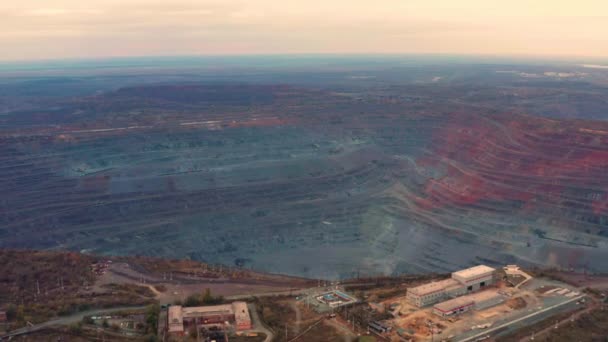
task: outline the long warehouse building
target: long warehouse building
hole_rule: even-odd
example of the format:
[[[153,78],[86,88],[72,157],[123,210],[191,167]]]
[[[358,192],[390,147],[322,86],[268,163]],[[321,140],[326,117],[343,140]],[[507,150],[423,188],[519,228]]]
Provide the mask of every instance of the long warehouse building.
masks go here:
[[[419,307],[427,306],[476,291],[494,283],[494,279],[495,269],[484,265],[479,265],[470,268],[452,273],[451,278],[426,284],[421,285],[407,290],[406,298],[411,303]]]

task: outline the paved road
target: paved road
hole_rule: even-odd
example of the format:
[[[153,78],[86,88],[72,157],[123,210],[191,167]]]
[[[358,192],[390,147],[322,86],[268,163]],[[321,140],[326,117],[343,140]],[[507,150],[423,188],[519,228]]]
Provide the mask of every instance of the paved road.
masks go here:
[[[532,319],[536,316],[541,315],[547,312],[579,300],[585,297],[585,295],[581,295],[568,300],[535,312],[531,314],[527,315],[506,323],[497,326],[483,331],[477,334],[458,340],[460,342],[464,342],[473,341],[479,338],[489,335],[493,332],[503,329],[524,321]]]
[[[579,318],[583,315],[590,312],[598,307],[597,303],[591,299],[589,302],[590,304],[586,308],[575,313],[569,317],[563,319],[559,322],[557,322],[557,325],[560,326],[565,323],[575,320]],[[546,328],[540,331],[536,332],[531,336],[525,337],[520,340],[520,342],[528,342],[534,339],[532,336],[541,336],[553,330],[555,326],[551,325]]]
[[[128,307],[123,307],[85,311],[77,313],[73,315],[62,317],[44,322],[30,327],[26,327],[14,330],[4,335],[0,335],[0,339],[12,336],[16,336],[33,332],[52,326],[59,325],[67,325],[79,322],[86,316],[93,316],[128,310],[134,310],[145,309],[147,306],[126,306]],[[294,289],[292,290],[256,293],[243,295],[227,296],[226,299],[231,300],[236,300],[256,297],[282,295],[298,295],[303,293],[303,290],[299,289]],[[266,342],[270,342],[275,334],[259,323],[255,330],[265,333],[267,335]],[[261,322],[254,307],[250,309],[254,322]]]
[[[86,316],[94,316],[113,313],[116,312],[128,310],[139,310],[144,309],[148,306],[127,306],[125,307],[120,307],[108,309],[103,309],[84,311],[73,315],[62,317],[44,322],[30,327],[26,327],[14,330],[4,335],[0,335],[0,338],[4,338],[14,336],[25,334],[37,331],[51,326],[58,325],[68,325],[74,323],[80,322]]]
[[[309,289],[303,289],[297,288],[299,289],[293,288],[295,289],[267,292],[263,292],[246,294],[225,296],[225,299],[230,300],[241,300],[250,298],[255,297],[280,296],[281,295],[296,296],[304,294]]]
[[[254,327],[253,331],[261,332],[265,334],[266,334],[266,338],[264,342],[270,342],[272,341],[274,337],[274,333],[266,327],[262,321],[261,320],[256,309],[255,305],[249,302],[248,306],[250,313],[252,321]]]

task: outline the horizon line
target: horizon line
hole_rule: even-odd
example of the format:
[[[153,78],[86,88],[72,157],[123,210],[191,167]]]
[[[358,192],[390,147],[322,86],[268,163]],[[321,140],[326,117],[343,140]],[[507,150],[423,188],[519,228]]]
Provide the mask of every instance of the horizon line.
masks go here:
[[[273,57],[279,58],[282,57],[386,57],[398,58],[403,57],[449,57],[472,58],[505,59],[570,62],[595,61],[602,61],[608,64],[608,56],[564,55],[511,54],[477,53],[472,53],[468,54],[460,53],[418,52],[390,53],[364,52],[297,52],[293,53],[258,53],[240,54],[236,53],[200,54],[135,55],[122,56],[118,55],[98,56],[89,56],[57,58],[11,59],[0,59],[0,65],[19,64],[29,64],[78,61],[79,62],[87,62],[121,60],[151,59],[192,58],[230,58]]]

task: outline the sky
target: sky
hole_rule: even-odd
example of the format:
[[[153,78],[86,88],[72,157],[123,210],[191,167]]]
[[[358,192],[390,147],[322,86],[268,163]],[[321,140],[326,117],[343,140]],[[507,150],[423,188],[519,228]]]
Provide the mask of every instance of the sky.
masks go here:
[[[472,54],[518,56],[608,57],[608,0],[302,0],[31,0],[0,0],[0,60],[22,60],[140,56],[330,53],[335,54]]]

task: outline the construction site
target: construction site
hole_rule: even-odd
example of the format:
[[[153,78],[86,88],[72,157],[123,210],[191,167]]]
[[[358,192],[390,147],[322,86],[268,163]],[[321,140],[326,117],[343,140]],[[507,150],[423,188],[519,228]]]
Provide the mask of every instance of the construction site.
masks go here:
[[[586,301],[578,288],[556,281],[542,278],[534,278],[513,264],[500,269],[495,269],[481,264],[474,267],[452,273],[450,278],[436,281],[409,288],[404,296],[389,299],[383,302],[383,307],[388,308],[392,318],[377,323],[386,329],[369,328],[373,333],[388,340],[427,341],[473,341],[501,335],[561,312],[574,309]],[[513,284],[513,279],[520,280]]]

